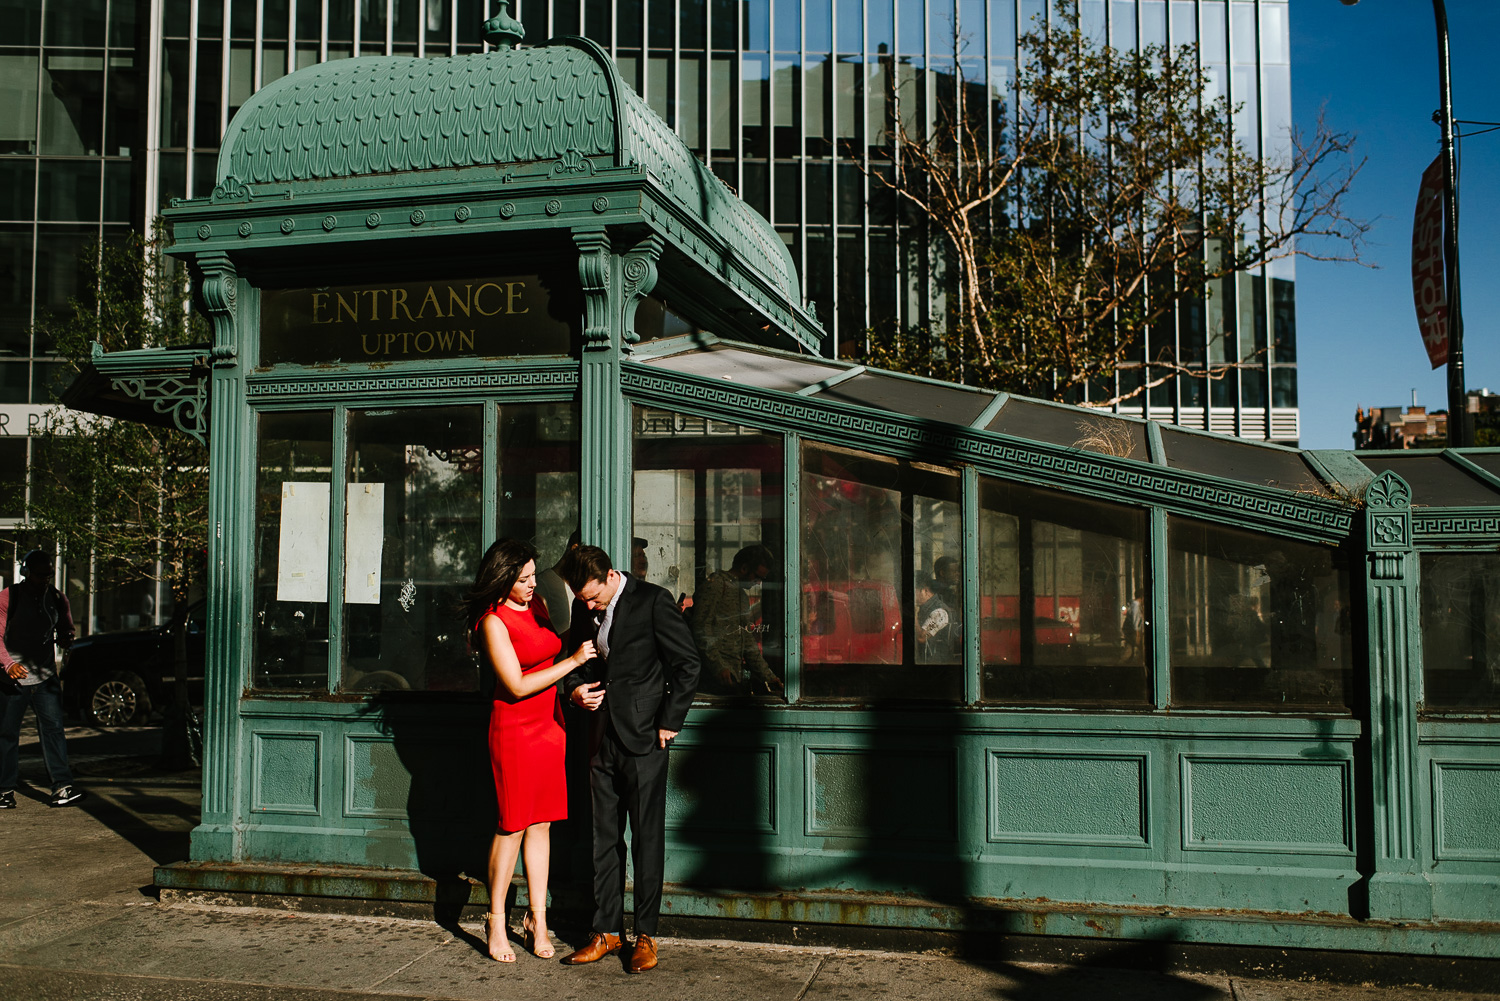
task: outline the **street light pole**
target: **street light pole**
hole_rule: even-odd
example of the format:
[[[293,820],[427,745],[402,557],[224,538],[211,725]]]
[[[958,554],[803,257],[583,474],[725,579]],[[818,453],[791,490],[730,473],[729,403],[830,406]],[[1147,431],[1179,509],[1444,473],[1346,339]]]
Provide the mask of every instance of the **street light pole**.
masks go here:
[[[1447,306],[1448,346],[1447,386],[1448,396],[1448,438],[1450,446],[1468,446],[1473,444],[1473,427],[1467,411],[1467,401],[1463,363],[1463,325],[1460,305],[1457,172],[1451,92],[1448,24],[1444,0],[1433,0],[1438,46],[1440,85],[1440,109],[1433,117],[1440,127],[1442,144],[1443,176],[1445,295]],[[1360,0],[1340,0],[1346,6],[1354,6]]]
[[[1437,118],[1441,133],[1444,182],[1444,251],[1448,333],[1448,439],[1451,447],[1473,445],[1473,427],[1468,413],[1463,363],[1463,328],[1460,299],[1458,236],[1458,208],[1457,169],[1451,92],[1448,25],[1444,0],[1433,0],[1437,33],[1440,81],[1440,106]]]

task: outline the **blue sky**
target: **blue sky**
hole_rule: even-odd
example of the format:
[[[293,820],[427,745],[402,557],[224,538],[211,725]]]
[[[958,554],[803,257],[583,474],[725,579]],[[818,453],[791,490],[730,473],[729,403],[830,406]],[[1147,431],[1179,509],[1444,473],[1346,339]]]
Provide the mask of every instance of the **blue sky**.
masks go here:
[[[1412,216],[1421,173],[1439,151],[1439,131],[1429,118],[1439,104],[1437,47],[1432,5],[1424,0],[1363,0],[1353,8],[1334,0],[1292,0],[1293,115],[1299,127],[1310,131],[1321,107],[1331,127],[1359,135],[1358,153],[1368,157],[1349,202],[1352,215],[1374,221],[1365,258],[1379,269],[1302,260],[1297,261],[1297,309],[1301,445],[1307,448],[1350,448],[1356,406],[1409,405],[1414,388],[1418,403],[1433,409],[1446,409],[1445,370],[1431,370],[1416,328],[1409,269]],[[1500,131],[1463,140],[1460,156],[1460,244],[1467,386],[1500,392]],[[1500,122],[1500,4],[1490,0],[1448,0],[1455,118]]]

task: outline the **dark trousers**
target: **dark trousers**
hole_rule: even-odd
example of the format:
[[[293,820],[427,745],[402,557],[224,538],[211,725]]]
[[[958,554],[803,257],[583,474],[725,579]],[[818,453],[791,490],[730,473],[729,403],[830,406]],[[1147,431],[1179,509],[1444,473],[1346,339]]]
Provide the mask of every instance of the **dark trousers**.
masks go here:
[[[43,756],[54,791],[73,782],[66,750],[60,680],[55,676],[34,685],[22,685],[18,695],[0,695],[0,791],[14,791],[19,781],[19,740],[25,711],[29,704],[35,713]]]
[[[606,724],[590,757],[590,778],[593,819],[594,890],[596,909],[592,924],[595,932],[622,932],[626,857],[625,828],[628,817],[634,866],[634,933],[656,936],[664,870],[665,814],[668,751],[654,746],[646,755],[634,755],[623,749]]]

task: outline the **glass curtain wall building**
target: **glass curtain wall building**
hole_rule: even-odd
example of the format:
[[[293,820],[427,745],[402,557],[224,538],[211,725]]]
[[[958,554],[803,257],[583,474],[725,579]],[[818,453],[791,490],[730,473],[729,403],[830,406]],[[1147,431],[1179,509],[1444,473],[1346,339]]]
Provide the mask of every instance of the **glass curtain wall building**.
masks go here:
[[[920,222],[902,214],[879,176],[889,171],[895,93],[909,128],[933,121],[958,84],[994,106],[987,122],[1003,116],[1016,74],[1017,36],[1049,14],[1047,0],[514,0],[532,43],[560,34],[583,34],[606,47],[642,96],[717,173],[777,227],[799,267],[805,292],[829,333],[828,354],[855,355],[871,328],[942,323],[947,304],[943,269]],[[39,419],[64,373],[49,343],[35,343],[28,331],[41,311],[64,308],[80,282],[79,256],[91,242],[146,228],[170,198],[209,194],[225,126],[249,94],[299,67],[359,55],[434,57],[481,50],[481,21],[497,9],[491,0],[0,0],[0,266],[0,482],[20,483],[33,450],[25,429]],[[1181,360],[1247,363],[1219,381],[1176,379],[1120,404],[1121,412],[1252,438],[1294,443],[1298,437],[1292,264],[1289,260],[1211,289],[1150,333],[1142,360],[1169,350]],[[1235,125],[1251,152],[1274,157],[1289,149],[1290,100],[1287,0],[1080,0],[1086,30],[1118,46],[1197,44],[1213,88],[1241,107]],[[19,526],[25,501],[16,491],[5,494],[0,533]]]

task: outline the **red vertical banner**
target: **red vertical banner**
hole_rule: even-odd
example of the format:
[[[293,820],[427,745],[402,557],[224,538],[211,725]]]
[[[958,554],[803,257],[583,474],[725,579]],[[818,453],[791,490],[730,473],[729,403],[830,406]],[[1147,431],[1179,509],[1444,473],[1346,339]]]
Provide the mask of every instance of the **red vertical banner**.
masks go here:
[[[1443,254],[1443,203],[1444,183],[1442,158],[1441,154],[1423,173],[1414,216],[1411,265],[1414,298],[1420,333],[1433,369],[1447,364],[1449,351],[1445,273]]]

